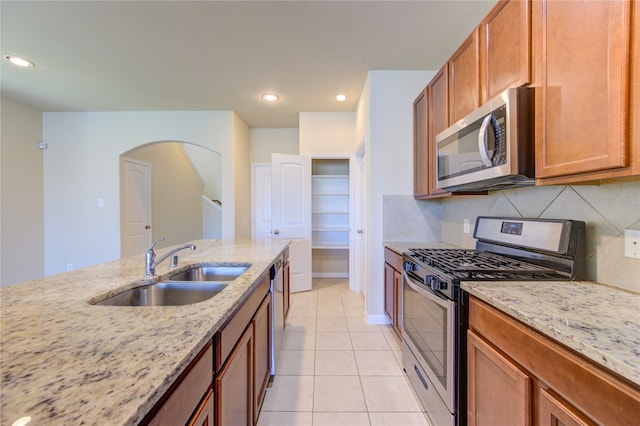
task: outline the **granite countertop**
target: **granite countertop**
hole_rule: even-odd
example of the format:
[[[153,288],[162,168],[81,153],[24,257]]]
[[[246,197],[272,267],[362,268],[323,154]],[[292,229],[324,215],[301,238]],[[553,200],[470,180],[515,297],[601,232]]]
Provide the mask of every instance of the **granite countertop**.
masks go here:
[[[467,281],[461,283],[461,287],[471,294],[562,344],[574,350],[589,359],[640,386],[640,295],[597,283],[583,281],[543,282]]]
[[[384,242],[385,247],[386,247],[400,255],[407,251],[411,248],[424,248],[428,249],[449,248],[461,248],[449,244],[441,243],[410,242]]]
[[[153,280],[144,278],[144,255],[135,256],[95,266],[23,283],[0,289],[0,404],[0,423],[8,425],[24,416],[30,416],[33,424],[72,424],[129,425],[138,423],[159,399],[255,286],[257,280],[289,244],[284,240],[263,241],[243,240],[198,240],[196,251],[181,251],[179,267],[170,272],[206,262],[237,263],[250,263],[251,267],[215,297],[193,305],[158,307],[130,307],[96,306],[88,303]],[[158,276],[163,279],[169,271],[168,259],[156,268]],[[157,249],[159,257],[168,249]]]

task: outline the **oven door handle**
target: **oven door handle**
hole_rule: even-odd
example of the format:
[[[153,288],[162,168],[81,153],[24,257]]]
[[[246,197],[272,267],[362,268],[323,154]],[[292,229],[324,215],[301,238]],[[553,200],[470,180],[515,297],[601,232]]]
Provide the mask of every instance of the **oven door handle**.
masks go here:
[[[453,301],[445,300],[439,297],[434,293],[419,286],[413,283],[413,280],[407,275],[406,271],[403,271],[403,275],[404,281],[410,288],[429,299],[440,306],[446,308],[450,307],[453,303]]]

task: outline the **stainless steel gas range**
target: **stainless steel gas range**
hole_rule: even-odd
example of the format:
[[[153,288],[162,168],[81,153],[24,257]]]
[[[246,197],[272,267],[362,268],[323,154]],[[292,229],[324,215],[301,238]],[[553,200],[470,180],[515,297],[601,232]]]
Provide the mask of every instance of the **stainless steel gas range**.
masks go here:
[[[475,249],[411,249],[403,254],[403,367],[425,411],[435,426],[448,425],[466,425],[466,336],[468,325],[468,295],[460,287],[460,281],[470,280],[501,281],[506,280],[525,281],[536,280],[540,281],[584,279],[585,223],[579,221],[488,217],[477,217],[474,236],[477,241]]]

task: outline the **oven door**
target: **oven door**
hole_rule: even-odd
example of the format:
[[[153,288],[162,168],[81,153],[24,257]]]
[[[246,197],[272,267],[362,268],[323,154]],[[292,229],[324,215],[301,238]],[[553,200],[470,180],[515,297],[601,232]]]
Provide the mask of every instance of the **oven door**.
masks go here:
[[[455,302],[438,295],[430,289],[410,277],[407,272],[403,270],[403,339],[427,377],[428,383],[420,376],[420,383],[428,392],[429,382],[436,391],[439,397],[451,414],[455,413],[456,406],[455,399],[455,373],[454,369],[455,349],[455,330],[456,306]],[[410,377],[414,369],[419,373],[413,366],[405,366]]]

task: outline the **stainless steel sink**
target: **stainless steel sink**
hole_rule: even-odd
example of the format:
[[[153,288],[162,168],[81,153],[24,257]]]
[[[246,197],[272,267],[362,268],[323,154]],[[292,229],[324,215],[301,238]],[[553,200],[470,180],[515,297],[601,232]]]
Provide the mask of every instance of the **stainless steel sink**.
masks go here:
[[[94,303],[96,305],[121,306],[170,306],[191,304],[204,301],[214,296],[223,290],[229,283],[211,282],[169,282],[156,283],[133,288],[120,293],[114,296]]]
[[[196,281],[203,282],[207,281],[226,282],[234,280],[248,269],[250,265],[246,264],[220,265],[218,264],[211,264],[194,267],[189,269],[169,276],[165,281]]]

